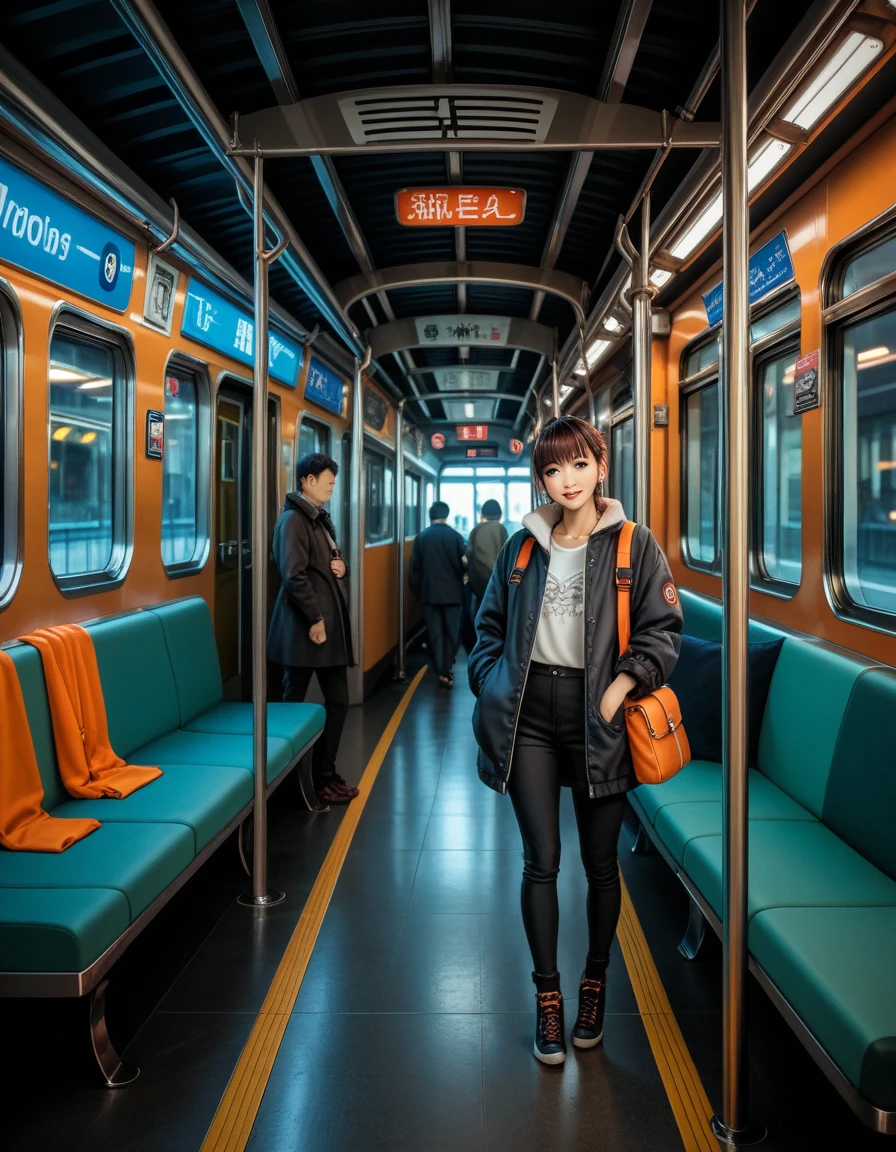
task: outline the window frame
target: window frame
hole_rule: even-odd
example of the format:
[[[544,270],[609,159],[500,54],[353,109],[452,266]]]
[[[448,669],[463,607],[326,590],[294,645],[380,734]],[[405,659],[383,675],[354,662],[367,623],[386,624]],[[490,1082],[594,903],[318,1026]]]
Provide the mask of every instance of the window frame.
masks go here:
[[[847,266],[870,250],[896,236],[896,210],[895,206],[841,241],[828,252],[821,273],[822,333],[819,375],[825,457],[830,471],[824,486],[824,515],[825,527],[823,577],[826,596],[834,616],[849,623],[888,635],[896,634],[896,613],[857,603],[849,593],[846,580],[844,442],[844,403],[843,334],[846,328],[896,310],[896,271],[845,298],[841,294]]]
[[[790,601],[798,592],[802,583],[802,542],[800,552],[801,576],[797,584],[770,576],[766,566],[764,553],[763,470],[765,459],[765,445],[763,433],[763,387],[761,377],[766,366],[792,354],[796,360],[800,357],[801,321],[797,319],[753,345],[751,367],[750,438],[750,465],[752,473],[750,529],[751,549],[750,563],[751,589]],[[800,439],[800,472],[803,476],[803,443]],[[800,523],[802,528],[802,507]]]
[[[123,369],[121,382],[115,382],[112,428],[112,550],[109,563],[102,570],[61,576],[53,570],[50,553],[49,493],[48,489],[47,562],[53,580],[63,597],[74,598],[121,587],[127,577],[134,553],[134,466],[136,361],[133,335],[128,329],[66,302],[60,302],[52,310],[47,339],[46,412],[47,444],[46,459],[49,477],[51,442],[51,388],[49,375],[52,362],[52,345],[58,330],[68,333],[70,339],[114,348],[121,359]]]
[[[750,327],[795,300],[799,303],[798,315],[750,344],[750,462],[753,469],[749,538],[751,542],[750,581],[752,589],[791,600],[801,586],[772,580],[759,565],[760,519],[758,500],[761,494],[761,479],[756,474],[757,447],[761,424],[756,416],[757,364],[767,361],[768,353],[795,340],[798,357],[802,325],[801,308],[802,295],[799,283],[794,280],[781,286],[752,306],[749,317]],[[722,386],[722,326],[720,322],[691,339],[681,351],[679,363],[680,492],[679,531],[682,561],[689,569],[721,577],[722,532],[718,533],[718,547],[714,561],[710,564],[694,560],[689,550],[687,530],[687,400],[691,395],[715,384],[719,387],[719,459],[721,463],[724,426]],[[718,343],[717,360],[689,376],[685,375],[689,358],[713,342]],[[721,468],[718,483],[717,508],[721,514],[723,494]]]
[[[406,468],[405,472],[404,523],[404,541],[413,540],[423,527],[424,513],[422,505],[422,500],[424,489],[424,475],[416,470]],[[416,506],[417,511],[416,522],[416,527],[412,529],[409,525],[407,490],[409,481],[416,484],[417,497]]]
[[[385,449],[384,445],[377,443],[374,447],[365,443],[362,457],[364,505],[364,521],[363,525],[364,547],[368,548],[393,545],[396,543],[396,529],[395,486],[396,464],[393,453]],[[367,513],[369,505],[367,495],[369,488],[368,481],[370,460],[371,456],[377,456],[383,461],[383,492],[390,495],[390,517],[388,534],[372,540],[369,535],[369,522]],[[392,479],[387,481],[386,470],[387,466],[392,466]]]
[[[10,283],[0,277],[0,355],[2,359],[0,370],[0,410],[3,441],[3,469],[0,475],[0,498],[3,502],[2,533],[0,537],[0,611],[7,607],[16,595],[23,569],[24,505],[23,461],[24,361],[23,322],[19,300]]]
[[[196,435],[197,439],[196,462],[196,545],[190,560],[172,564],[163,563],[166,575],[170,580],[197,573],[205,567],[211,554],[211,521],[212,509],[211,486],[211,447],[214,437],[212,395],[212,386],[207,363],[175,349],[171,351],[165,361],[163,381],[167,380],[168,372],[189,374],[196,379]],[[164,469],[168,443],[167,422],[165,432],[165,448],[162,463],[162,492],[164,492]],[[167,399],[166,386],[163,382],[163,415]],[[160,516],[160,553],[163,520]]]
[[[302,425],[315,425],[327,432],[329,443],[325,454],[335,459],[333,448],[336,430],[331,423],[314,415],[311,415],[303,408],[299,414],[296,426],[294,440],[294,468],[300,459],[299,449]]]

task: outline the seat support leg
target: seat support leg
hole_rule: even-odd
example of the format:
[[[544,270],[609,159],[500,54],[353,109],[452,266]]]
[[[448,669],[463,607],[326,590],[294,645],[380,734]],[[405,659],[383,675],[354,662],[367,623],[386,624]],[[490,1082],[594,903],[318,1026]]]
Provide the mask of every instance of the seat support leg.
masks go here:
[[[308,751],[299,763],[296,773],[301,798],[305,806],[309,811],[324,812],[329,811],[329,806],[318,798],[313,784],[312,769],[312,751]]]
[[[645,832],[643,826],[639,823],[634,843],[631,850],[632,854],[644,856],[657,855],[657,850]]]
[[[706,920],[699,906],[694,899],[690,897],[690,905],[688,923],[684,936],[677,949],[683,957],[689,960],[696,959],[704,941],[706,929]]]
[[[107,1030],[105,1014],[106,992],[109,981],[105,977],[92,992],[90,1004],[90,1022],[92,1047],[106,1086],[110,1088],[117,1088],[132,1083],[139,1075],[139,1068],[124,1061],[113,1046]]]

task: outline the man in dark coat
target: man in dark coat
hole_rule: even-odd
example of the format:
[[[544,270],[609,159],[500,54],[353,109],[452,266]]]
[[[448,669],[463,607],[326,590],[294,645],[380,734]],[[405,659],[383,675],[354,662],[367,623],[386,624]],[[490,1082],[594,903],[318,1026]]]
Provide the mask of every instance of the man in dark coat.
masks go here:
[[[336,772],[336,757],[348,707],[347,666],[353,662],[349,613],[343,582],[347,569],[335,539],[333,524],[323,505],[331,499],[339,466],[325,454],[312,454],[301,459],[296,468],[297,492],[289,493],[274,530],[272,548],[281,583],[272,616],[268,639],[268,659],[284,666],[283,699],[289,702],[303,702],[312,676],[315,672],[325,699],[326,727],[313,749],[313,775],[315,790],[323,803],[346,804],[360,793]]]
[[[430,509],[431,526],[416,536],[412,551],[409,575],[410,588],[421,602],[430,647],[441,687],[452,687],[454,680],[451,670],[457,652],[459,616],[464,593],[465,562],[463,537],[446,523],[450,511],[447,504],[438,500]]]

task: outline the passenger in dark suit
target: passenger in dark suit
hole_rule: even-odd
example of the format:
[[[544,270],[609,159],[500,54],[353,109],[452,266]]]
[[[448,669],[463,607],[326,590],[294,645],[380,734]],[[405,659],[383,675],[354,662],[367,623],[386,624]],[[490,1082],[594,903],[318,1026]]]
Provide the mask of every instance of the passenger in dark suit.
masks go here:
[[[412,549],[409,576],[410,587],[421,603],[432,655],[441,687],[452,687],[454,680],[451,670],[457,652],[459,616],[464,593],[465,566],[463,537],[446,523],[450,511],[447,504],[438,500],[430,509],[431,526],[417,536]]]
[[[332,496],[338,470],[336,462],[321,453],[300,459],[295,473],[299,491],[288,494],[274,530],[272,548],[281,583],[272,616],[268,639],[268,659],[284,666],[283,699],[288,702],[304,701],[312,675],[316,673],[324,697],[327,717],[324,732],[313,748],[313,777],[316,793],[327,804],[346,804],[360,793],[336,772],[336,757],[349,703],[346,667],[353,662],[350,622],[344,584],[347,569],[336,541],[332,520],[323,507]]]

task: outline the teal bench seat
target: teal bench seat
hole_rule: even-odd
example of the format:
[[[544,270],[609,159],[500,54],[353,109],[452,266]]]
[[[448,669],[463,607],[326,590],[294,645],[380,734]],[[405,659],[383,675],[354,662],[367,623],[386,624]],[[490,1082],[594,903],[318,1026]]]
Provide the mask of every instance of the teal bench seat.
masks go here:
[[[44,792],[44,809],[56,817],[95,816],[103,825],[61,854],[0,851],[0,995],[93,995],[94,1051],[109,1086],[131,1079],[104,1033],[104,975],[147,921],[251,811],[254,800],[252,704],[225,703],[210,611],[203,600],[194,598],[87,624],[95,647],[112,747],[130,763],[159,765],[163,775],[123,799],[74,800],[65,789],[58,771],[47,693],[39,654],[32,646],[17,644],[8,648],[20,682]],[[305,795],[310,793],[310,750],[324,729],[325,710],[316,704],[269,704],[266,783],[268,792],[299,764]]]
[[[749,964],[827,1075],[861,1118],[878,1130],[896,1133],[896,1003],[892,977],[896,940],[896,776],[890,731],[896,711],[896,670],[751,620],[750,640],[784,637],[762,718],[757,763],[748,776],[749,873],[747,888]],[[629,796],[644,832],[679,874],[692,898],[691,919],[680,949],[689,958],[697,953],[706,917],[718,932],[722,913],[722,773],[720,764],[697,760],[663,785],[638,788]],[[713,641],[721,636],[721,604],[680,589],[686,632]]]

